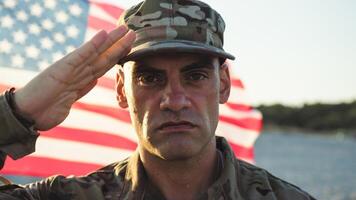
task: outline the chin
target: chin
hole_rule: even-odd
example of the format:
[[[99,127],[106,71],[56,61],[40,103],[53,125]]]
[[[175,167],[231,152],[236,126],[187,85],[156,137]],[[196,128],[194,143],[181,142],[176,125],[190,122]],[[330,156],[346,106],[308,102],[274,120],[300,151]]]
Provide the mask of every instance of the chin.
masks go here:
[[[171,161],[178,160],[184,160],[189,159],[197,155],[198,155],[201,150],[202,147],[191,142],[186,142],[180,143],[176,141],[173,143],[165,143],[168,144],[157,148],[157,152],[160,156],[162,159]]]
[[[165,152],[167,153],[162,153],[161,152],[160,157],[163,159],[167,161],[181,161],[190,159],[195,156],[195,154],[191,152]]]

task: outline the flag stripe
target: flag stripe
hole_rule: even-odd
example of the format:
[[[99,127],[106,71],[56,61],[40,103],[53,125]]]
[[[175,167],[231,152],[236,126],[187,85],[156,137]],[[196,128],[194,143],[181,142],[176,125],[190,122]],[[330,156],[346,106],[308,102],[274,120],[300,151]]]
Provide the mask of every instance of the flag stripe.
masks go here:
[[[115,135],[126,138],[132,141],[136,142],[137,138],[134,130],[131,124],[120,120],[97,113],[76,109],[72,109],[70,113],[66,119],[60,125],[64,127],[71,128],[86,130],[90,130],[100,132],[105,132],[109,134]]]
[[[99,78],[97,84],[97,86],[103,87],[108,89],[112,89],[115,90],[115,81],[113,79],[109,78],[108,78],[104,76],[104,77]]]
[[[240,104],[229,102],[228,101],[225,105],[229,107],[231,109],[239,111],[247,111],[247,112],[251,111],[252,107],[249,105]]]
[[[252,147],[248,148],[239,146],[234,143],[230,142],[229,143],[232,149],[235,153],[236,156],[241,159],[246,160],[244,159],[249,159],[254,158],[254,148]]]
[[[132,150],[136,149],[137,145],[136,143],[126,138],[115,135],[109,134],[105,132],[101,132],[88,130],[69,128],[61,126],[52,129],[48,131],[45,131],[41,132],[41,137],[43,136],[51,138],[56,138],[73,141],[77,141],[86,143],[90,143],[98,145],[106,146],[123,149]]]
[[[89,16],[88,19],[88,25],[93,28],[98,29],[103,29],[108,31],[114,29],[115,27],[116,26],[111,23],[109,23],[99,18],[93,16]]]
[[[1,172],[2,174],[15,175],[13,174],[20,175],[33,176],[44,177],[51,176],[56,174],[60,174],[65,176],[72,175],[83,175],[83,172],[87,173],[95,170],[103,166],[102,165],[87,163],[71,161],[48,158],[29,156],[20,159],[15,161],[8,157],[6,161],[5,168]]]
[[[241,80],[239,79],[233,78],[232,76],[231,81],[231,83],[233,87],[236,87],[244,89],[244,86]]]
[[[122,121],[124,122],[131,123],[131,119],[130,118],[129,113],[127,110],[123,110],[119,108],[115,108],[104,106],[88,104],[86,103],[76,102],[73,106],[73,108],[77,108],[83,110],[99,113]]]
[[[85,143],[77,141],[72,141],[55,138],[51,138],[44,136],[43,137],[39,137],[36,143],[36,150],[31,156],[45,157],[78,162],[90,163],[94,164],[103,165],[117,161],[122,159],[126,157],[131,154],[132,150],[122,149],[99,145],[89,143]]]
[[[261,125],[260,120],[252,118],[250,118],[238,119],[222,115],[219,116],[219,121],[222,122],[230,123],[230,124],[241,127],[242,128],[251,130],[258,131],[261,129]]]
[[[114,6],[111,5],[111,4],[96,2],[92,2],[92,4],[90,5],[95,6],[93,5],[97,6],[106,11],[106,13],[111,15],[114,19],[116,19],[120,16],[123,11],[124,10],[118,7]]]

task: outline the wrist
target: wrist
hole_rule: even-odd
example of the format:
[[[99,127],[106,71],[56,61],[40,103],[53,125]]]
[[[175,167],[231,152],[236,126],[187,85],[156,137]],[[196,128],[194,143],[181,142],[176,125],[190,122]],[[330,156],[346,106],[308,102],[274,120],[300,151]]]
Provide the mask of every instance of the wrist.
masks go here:
[[[30,128],[34,126],[35,125],[35,121],[29,116],[20,110],[17,105],[15,101],[15,88],[11,88],[5,92],[5,97],[14,115],[26,128]]]

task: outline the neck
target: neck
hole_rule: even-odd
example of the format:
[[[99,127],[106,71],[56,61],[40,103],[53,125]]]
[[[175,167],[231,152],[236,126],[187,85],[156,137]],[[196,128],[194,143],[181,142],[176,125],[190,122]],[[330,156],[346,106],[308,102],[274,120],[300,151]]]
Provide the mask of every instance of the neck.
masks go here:
[[[157,187],[160,192],[164,195],[166,199],[172,200],[179,199],[196,199],[201,193],[206,192],[208,188],[214,181],[218,172],[217,167],[217,154],[215,141],[214,139],[212,144],[210,144],[197,155],[195,155],[186,159],[172,160],[165,160],[157,156],[151,154],[146,151],[140,150],[140,156],[150,182]]]

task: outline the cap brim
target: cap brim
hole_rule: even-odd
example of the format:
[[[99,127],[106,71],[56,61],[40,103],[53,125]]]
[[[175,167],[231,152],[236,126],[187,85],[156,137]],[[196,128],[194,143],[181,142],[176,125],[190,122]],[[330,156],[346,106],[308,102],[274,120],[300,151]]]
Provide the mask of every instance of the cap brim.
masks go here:
[[[190,53],[207,54],[212,56],[216,56],[222,58],[226,58],[232,60],[236,58],[232,55],[219,48],[197,42],[181,40],[165,40],[163,41],[154,41],[145,43],[132,48],[129,54],[121,59],[118,63],[122,64],[128,61],[131,61],[139,59],[141,57],[154,54],[170,52],[175,53]]]

